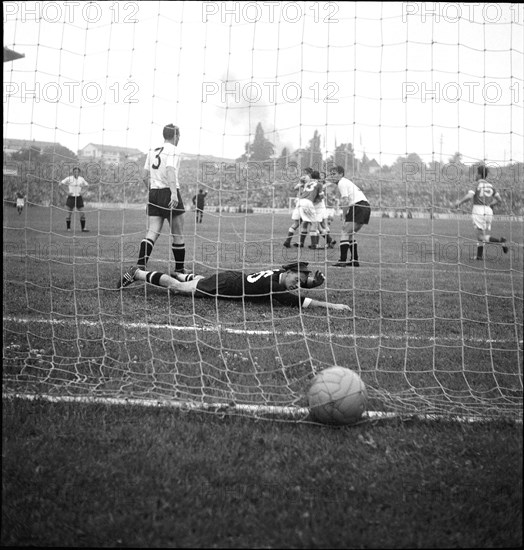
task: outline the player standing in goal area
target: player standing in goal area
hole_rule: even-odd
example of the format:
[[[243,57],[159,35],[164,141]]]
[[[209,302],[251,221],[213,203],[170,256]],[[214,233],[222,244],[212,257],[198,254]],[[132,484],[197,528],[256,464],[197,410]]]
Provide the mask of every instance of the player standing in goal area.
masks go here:
[[[68,186],[68,196],[66,202],[66,207],[68,211],[66,218],[66,227],[67,231],[71,231],[71,218],[73,210],[76,208],[80,214],[81,232],[90,232],[86,227],[86,219],[83,211],[84,205],[82,194],[82,189],[89,187],[86,181],[80,174],[80,168],[76,167],[73,170],[73,175],[67,177],[62,180],[60,184]]]
[[[308,262],[296,262],[277,268],[269,268],[260,272],[246,274],[240,271],[225,271],[216,273],[207,277],[191,274],[175,273],[171,275],[155,271],[144,271],[135,266],[131,267],[124,275],[122,286],[126,287],[137,281],[143,281],[150,284],[168,289],[176,293],[187,296],[244,300],[256,302],[271,302],[273,306],[276,302],[288,306],[314,307],[345,311],[352,311],[348,305],[321,301],[292,293],[299,287],[306,288],[314,288],[320,286],[325,280],[324,276],[319,270],[314,273],[307,269]]]
[[[341,233],[340,248],[340,257],[337,263],[333,264],[336,267],[359,267],[359,259],[357,245],[355,238],[355,234],[361,230],[363,226],[369,223],[371,208],[364,193],[354,183],[344,176],[345,172],[343,166],[336,166],[330,170],[331,179],[337,184],[340,195],[340,207],[342,210],[342,218],[343,224]],[[347,260],[348,252],[352,253],[350,261]]]
[[[454,206],[458,208],[464,203],[470,200],[473,200],[472,215],[473,224],[477,231],[477,251],[476,256],[472,259],[481,260],[484,258],[484,247],[486,243],[498,243],[502,244],[502,249],[505,254],[508,252],[508,248],[505,244],[507,240],[503,237],[497,238],[490,236],[492,220],[493,220],[493,206],[502,202],[501,196],[491,183],[486,180],[489,173],[489,168],[481,164],[477,169],[476,179],[477,185],[475,190],[469,190],[464,197],[456,202]]]
[[[163,129],[164,144],[149,151],[145,163],[143,181],[149,191],[147,208],[148,228],[145,238],[141,241],[137,263],[138,268],[144,270],[151,255],[155,244],[162,230],[164,222],[167,218],[170,224],[172,239],[172,251],[175,261],[175,271],[183,274],[185,262],[185,245],[183,232],[185,208],[180,191],[178,172],[180,158],[176,151],[180,136],[180,131],[178,127],[172,124],[168,124]],[[124,278],[120,283],[124,286]]]

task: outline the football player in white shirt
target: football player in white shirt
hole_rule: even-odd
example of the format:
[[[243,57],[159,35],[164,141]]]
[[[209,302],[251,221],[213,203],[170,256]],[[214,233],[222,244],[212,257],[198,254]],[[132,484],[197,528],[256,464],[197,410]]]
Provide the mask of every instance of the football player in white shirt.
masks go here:
[[[167,124],[163,129],[164,144],[150,150],[147,156],[144,167],[144,184],[148,187],[149,191],[147,210],[148,220],[148,228],[145,238],[141,241],[137,263],[138,268],[144,270],[151,255],[155,244],[162,230],[164,222],[167,218],[170,224],[172,239],[172,251],[175,261],[175,272],[184,273],[185,255],[185,245],[183,232],[185,208],[179,186],[178,173],[180,157],[176,150],[180,137],[180,131],[178,127],[172,124]],[[128,286],[124,277],[119,285],[123,287]]]
[[[20,215],[22,214],[25,203],[25,198],[22,192],[18,191],[16,194],[16,205],[19,216]]]
[[[455,203],[455,208],[470,200],[473,200],[472,217],[473,224],[477,231],[477,255],[472,259],[483,260],[484,243],[501,243],[503,252],[508,253],[508,247],[504,244],[507,240],[503,237],[497,238],[490,236],[493,213],[492,207],[501,202],[501,196],[491,183],[486,181],[489,171],[488,167],[481,165],[477,167],[477,186],[475,190],[469,190],[464,197]]]
[[[301,190],[305,184],[305,179],[303,182],[301,177],[301,180],[294,186],[294,190],[298,191],[296,199],[295,207],[292,213],[292,224],[288,230],[288,234],[283,246],[287,248],[291,248],[291,241],[296,231],[300,226],[302,222],[301,217],[300,219],[299,201]],[[313,172],[312,168],[308,167],[303,170],[303,175],[311,176],[312,172]],[[294,243],[294,246],[299,247],[301,246],[300,243]]]
[[[334,266],[339,267],[359,267],[359,261],[357,245],[355,239],[355,234],[362,229],[363,226],[369,223],[371,208],[364,193],[354,183],[344,176],[345,172],[343,166],[336,166],[330,170],[331,177],[335,183],[337,183],[340,196],[340,206],[342,210],[342,219],[343,223],[340,244],[340,257],[338,261]],[[347,260],[348,252],[351,252],[351,261]]]
[[[318,180],[311,177],[319,174],[312,171],[311,176],[307,175],[302,176],[300,180],[303,185],[299,189],[298,207],[300,219],[303,221],[300,230],[300,243],[297,245],[302,249],[304,246],[306,238],[309,232],[312,243],[312,248],[316,248],[318,241],[318,233],[316,227],[316,223],[317,217],[314,204],[322,190],[322,186]]]
[[[80,174],[80,168],[76,167],[73,170],[73,175],[67,177],[61,181],[61,185],[68,185],[68,197],[66,203],[66,207],[68,211],[66,218],[66,225],[67,231],[71,231],[71,219],[72,213],[75,207],[80,213],[81,232],[90,232],[86,227],[86,219],[83,211],[84,205],[83,196],[82,198],[83,188],[89,187],[86,181]]]

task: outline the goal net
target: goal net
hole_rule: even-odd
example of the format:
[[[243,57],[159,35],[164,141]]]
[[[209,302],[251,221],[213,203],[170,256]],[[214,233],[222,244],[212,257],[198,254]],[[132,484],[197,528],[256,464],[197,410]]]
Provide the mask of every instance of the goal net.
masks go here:
[[[4,4],[3,247],[4,253],[3,394],[172,404],[264,416],[273,411],[304,419],[307,412],[306,392],[313,374],[334,364],[359,372],[369,392],[369,410],[387,413],[522,417],[523,199],[523,6],[516,4],[430,4],[423,3],[251,2],[160,2],[9,2]],[[143,169],[147,151],[164,146],[163,127],[171,122],[180,128],[178,177],[185,208],[183,234],[186,271],[210,277],[227,269],[258,274],[298,260],[325,274],[323,286],[300,290],[298,295],[318,301],[350,305],[352,311],[181,295],[143,281],[116,289],[125,271],[136,264],[148,227]],[[371,204],[371,219],[352,237],[358,246],[359,266],[337,267],[343,225],[337,207],[328,222],[332,243],[312,224],[302,238],[291,217],[300,177],[308,167],[326,175],[330,200],[339,198],[329,171],[339,165]],[[458,200],[477,188],[477,166],[489,167],[488,180],[500,196],[485,245],[472,221],[472,201],[456,206]],[[166,273],[176,270],[168,221],[152,247],[147,270]],[[81,189],[84,208],[68,196],[75,166],[89,187]],[[195,209],[197,193],[206,192],[202,217]]]

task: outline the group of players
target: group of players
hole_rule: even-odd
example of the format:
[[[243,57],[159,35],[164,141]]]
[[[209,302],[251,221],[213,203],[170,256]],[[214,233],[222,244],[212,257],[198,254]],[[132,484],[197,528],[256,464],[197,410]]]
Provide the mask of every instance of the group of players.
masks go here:
[[[298,192],[296,205],[292,215],[293,224],[288,231],[288,235],[282,246],[289,248],[296,230],[300,227],[300,242],[294,245],[303,249],[309,231],[311,239],[310,249],[325,248],[319,245],[320,234],[326,239],[326,247],[333,248],[337,242],[330,237],[330,223],[333,219],[336,208],[340,206],[343,223],[340,244],[340,257],[334,267],[359,267],[359,261],[358,250],[355,236],[363,226],[369,224],[371,209],[370,204],[361,189],[345,176],[344,168],[336,165],[330,172],[331,179],[337,186],[340,197],[340,203],[328,190],[330,183],[325,181],[325,173],[320,173],[310,168],[306,168],[304,174],[295,188]],[[348,262],[348,253],[352,254]]]
[[[150,150],[146,158],[143,181],[149,192],[147,209],[148,227],[146,235],[141,241],[137,263],[126,271],[116,287],[123,288],[139,281],[166,288],[183,295],[271,301],[304,307],[315,307],[351,311],[350,306],[316,300],[291,292],[301,288],[314,288],[324,283],[325,277],[319,270],[312,274],[307,262],[299,261],[282,266],[248,274],[238,271],[222,271],[206,277],[185,272],[184,218],[185,210],[178,179],[179,157],[176,148],[180,138],[180,129],[171,123],[162,128],[164,141],[160,146]],[[326,175],[308,167],[295,188],[298,192],[296,207],[284,246],[289,248],[295,232],[300,226],[300,242],[295,246],[304,247],[306,236],[311,234],[311,248],[325,248],[319,245],[320,236],[326,238],[326,247],[333,248],[336,242],[331,238],[329,224],[337,204],[327,190]],[[363,191],[346,177],[342,166],[335,166],[330,171],[330,182],[337,185],[342,224],[339,247],[340,255],[334,267],[359,267],[358,247],[355,236],[370,220],[371,207]],[[493,214],[492,207],[501,201],[500,195],[487,180],[488,168],[482,164],[478,168],[476,188],[454,204],[456,208],[468,200],[473,200],[472,220],[478,232],[477,259],[482,259],[485,243],[501,243],[504,253],[508,252],[505,239],[490,236]],[[147,270],[147,264],[166,219],[170,224],[175,271],[171,274]],[[76,208],[81,211],[81,229],[86,232],[81,190],[88,185],[80,175],[79,168],[74,168],[73,175],[60,182],[69,186],[66,223],[69,231],[72,210]]]
[[[326,173],[315,171],[311,168],[306,168],[303,175],[294,190],[298,190],[295,207],[292,214],[292,224],[288,231],[288,236],[283,244],[285,248],[290,248],[292,239],[298,228],[302,225],[299,244],[294,242],[294,246],[303,248],[307,233],[307,227],[309,223],[311,228],[311,242],[310,249],[334,248],[336,241],[330,236],[330,225],[338,208],[338,199],[329,190],[330,185],[326,180]],[[319,245],[320,235],[327,241],[325,246]],[[303,217],[301,216],[301,208]]]

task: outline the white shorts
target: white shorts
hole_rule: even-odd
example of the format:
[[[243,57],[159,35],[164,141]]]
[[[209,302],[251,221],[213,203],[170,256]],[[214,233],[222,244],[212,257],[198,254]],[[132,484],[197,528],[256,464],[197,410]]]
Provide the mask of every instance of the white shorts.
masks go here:
[[[473,225],[477,228],[484,231],[490,231],[493,218],[493,212],[491,207],[482,205],[474,205],[472,211],[472,217]]]
[[[294,221],[299,221],[300,219],[300,214],[298,204],[294,209],[292,213],[291,219]]]
[[[325,219],[327,218],[327,214],[324,200],[320,202],[315,204],[316,218],[316,222],[320,223],[321,222]]]
[[[312,202],[308,199],[299,199],[298,205],[300,216],[303,222],[316,223],[316,211],[314,206]]]
[[[19,207],[24,207],[24,199],[18,198],[17,198],[16,202],[16,206]]]
[[[326,217],[327,219],[332,221],[334,219],[335,215],[335,208],[331,207],[332,208],[326,208]]]

